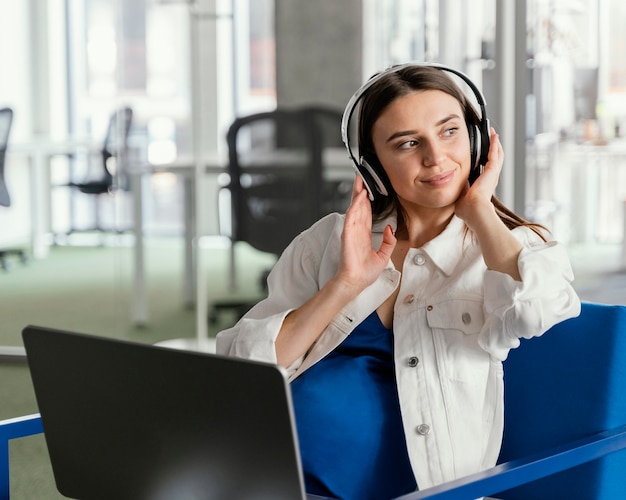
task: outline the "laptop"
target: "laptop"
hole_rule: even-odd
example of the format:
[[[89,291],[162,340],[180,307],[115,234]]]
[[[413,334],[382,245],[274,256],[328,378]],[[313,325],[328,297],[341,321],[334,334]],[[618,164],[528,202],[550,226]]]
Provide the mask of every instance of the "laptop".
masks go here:
[[[35,326],[27,326],[22,333],[30,371],[57,489],[66,497],[83,500],[255,499],[268,500],[321,499],[305,492],[290,392],[285,371],[276,365],[204,353],[186,351]]]

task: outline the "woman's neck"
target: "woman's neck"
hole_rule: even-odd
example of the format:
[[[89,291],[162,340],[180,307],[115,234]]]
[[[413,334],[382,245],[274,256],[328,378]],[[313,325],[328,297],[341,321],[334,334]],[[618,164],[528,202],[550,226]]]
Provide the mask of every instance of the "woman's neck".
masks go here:
[[[454,215],[454,211],[446,211],[439,209],[438,210],[422,211],[410,214],[403,210],[398,216],[398,228],[396,232],[396,237],[398,241],[411,248],[419,248],[440,234],[447,226]]]

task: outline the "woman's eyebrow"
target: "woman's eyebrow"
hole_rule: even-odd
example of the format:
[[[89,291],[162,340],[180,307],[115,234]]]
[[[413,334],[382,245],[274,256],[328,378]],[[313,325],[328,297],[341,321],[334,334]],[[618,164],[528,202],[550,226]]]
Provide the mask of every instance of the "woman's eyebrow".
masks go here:
[[[443,118],[436,123],[437,127],[438,126],[442,125],[449,121],[456,119],[461,119],[461,118],[458,114],[454,113],[451,114]]]
[[[405,130],[403,131],[398,131],[389,136],[386,142],[389,142],[399,137],[403,137],[409,135],[414,135],[418,132],[415,130]],[[452,120],[457,119],[462,119],[459,115],[455,113],[446,116],[441,119],[435,123],[435,126],[440,126]]]
[[[407,130],[405,131],[398,131],[389,136],[386,142],[389,142],[399,137],[401,137],[409,135],[415,135],[417,131],[413,130]]]

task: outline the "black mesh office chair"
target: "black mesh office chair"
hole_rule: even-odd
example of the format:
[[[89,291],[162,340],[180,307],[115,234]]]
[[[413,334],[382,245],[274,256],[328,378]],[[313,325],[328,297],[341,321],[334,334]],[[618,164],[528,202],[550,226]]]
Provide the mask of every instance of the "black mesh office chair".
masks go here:
[[[223,194],[227,194],[230,198],[231,240],[230,270],[231,284],[236,283],[236,247],[238,242],[246,242],[254,248],[278,256],[298,233],[307,228],[326,213],[344,209],[345,202],[334,204],[323,200],[341,199],[333,192],[339,184],[331,185],[323,182],[323,127],[320,118],[309,109],[278,109],[274,111],[255,114],[236,119],[229,128],[227,135],[230,183],[220,190],[221,210],[224,210]],[[218,321],[220,311],[227,309],[235,310],[238,317],[255,303],[248,300],[225,300],[210,304],[210,323]],[[336,123],[336,131],[341,141],[340,130],[341,115]],[[260,279],[264,292],[266,272]]]
[[[7,207],[11,206],[11,199],[5,179],[5,165],[6,155],[13,118],[13,110],[8,107],[0,109],[0,206]],[[9,268],[9,264],[7,258],[12,255],[18,256],[23,262],[27,262],[27,255],[24,249],[20,248],[2,248],[0,251],[0,266],[5,270]]]
[[[94,207],[94,226],[86,228],[79,228],[75,226],[73,212],[68,234],[78,231],[87,231],[91,230],[100,231],[106,230],[101,221],[99,199],[101,195],[108,194],[117,189],[128,190],[128,182],[122,172],[118,171],[118,167],[121,163],[119,159],[124,155],[127,149],[127,141],[132,122],[133,112],[130,107],[122,107],[111,114],[102,148],[98,156],[98,160],[95,164],[97,171],[94,175],[90,164],[86,177],[79,182],[70,182],[68,186],[88,195],[93,195]]]
[[[322,170],[327,172],[331,169],[326,165],[324,151],[330,148],[334,148],[340,151],[347,158],[341,134],[341,125],[343,113],[343,109],[337,109],[328,105],[318,104],[310,104],[300,108],[303,113],[309,114],[320,134],[320,140],[322,151]],[[353,184],[353,179],[345,179],[345,173],[337,176],[323,176],[322,181],[321,215],[333,212],[345,212],[350,204]]]
[[[10,197],[5,179],[5,160],[8,143],[13,117],[13,109],[6,107],[1,109],[0,110],[0,206],[9,207],[10,205]]]

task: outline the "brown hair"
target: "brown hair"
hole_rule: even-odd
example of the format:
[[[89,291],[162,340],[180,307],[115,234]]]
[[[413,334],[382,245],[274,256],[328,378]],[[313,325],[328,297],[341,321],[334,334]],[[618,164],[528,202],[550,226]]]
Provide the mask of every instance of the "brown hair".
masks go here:
[[[468,128],[475,127],[481,118],[464,93],[445,70],[430,66],[418,64],[400,67],[397,71],[390,71],[371,86],[362,97],[359,110],[358,129],[358,141],[359,155],[365,157],[386,185],[390,196],[376,196],[372,204],[373,220],[380,220],[397,210],[399,228],[406,216],[393,189],[385,171],[377,158],[372,137],[373,125],[388,105],[398,98],[416,91],[431,90],[439,90],[452,96],[460,103]],[[542,230],[546,230],[543,226],[530,222],[516,214],[494,196],[492,196],[492,202],[499,217],[510,230],[523,225],[528,227],[545,240]]]

